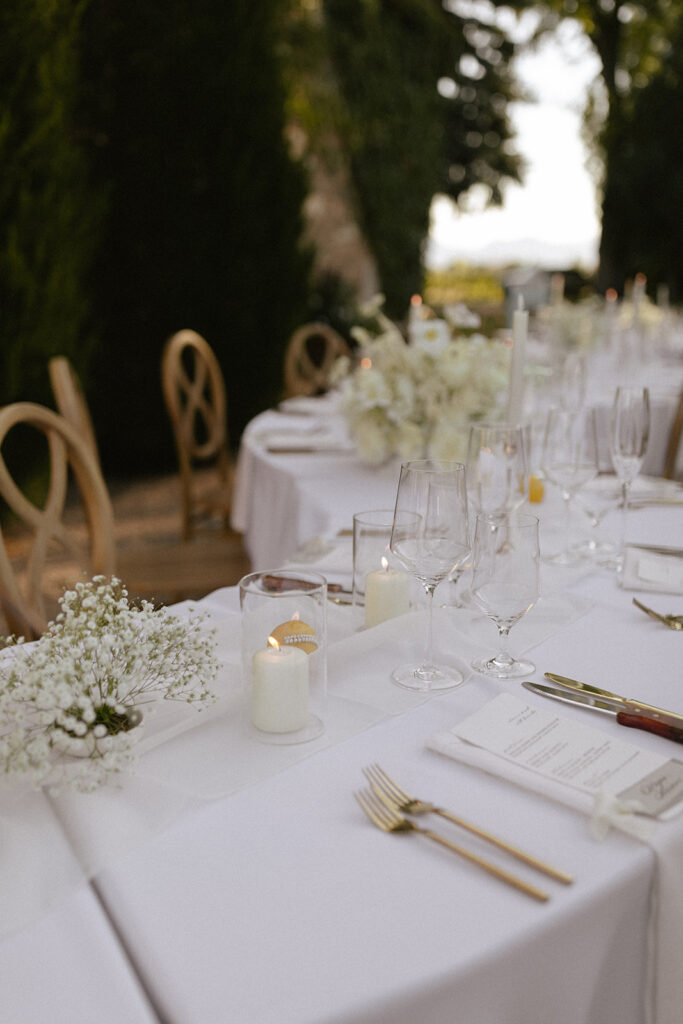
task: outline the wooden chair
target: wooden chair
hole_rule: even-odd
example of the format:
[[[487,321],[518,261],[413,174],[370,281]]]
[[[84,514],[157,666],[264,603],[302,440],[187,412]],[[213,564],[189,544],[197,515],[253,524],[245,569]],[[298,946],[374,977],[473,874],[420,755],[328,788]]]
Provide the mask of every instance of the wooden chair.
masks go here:
[[[323,323],[310,323],[298,328],[292,335],[286,348],[283,368],[285,397],[304,396],[314,396],[327,391],[330,372],[335,361],[340,356],[350,354],[350,350],[344,339],[331,327]]]
[[[196,523],[202,515],[217,515],[222,519],[225,532],[229,531],[229,519],[233,468],[228,445],[226,392],[223,374],[213,350],[203,337],[193,330],[184,329],[174,334],[167,340],[162,357],[162,387],[165,402],[174,433],[179,464],[182,502],[182,532],[185,539],[193,537]],[[209,490],[200,490],[195,470],[202,464],[214,464],[217,481]]]
[[[9,557],[6,538],[0,530],[0,601],[9,629],[33,639],[44,630],[49,616],[46,602],[45,577],[55,548],[79,570],[87,563],[90,575],[99,573],[110,575],[115,571],[114,522],[110,500],[99,469],[88,444],[66,420],[53,411],[32,403],[16,403],[0,409],[0,494],[18,519],[29,528],[29,542],[23,572]],[[42,508],[30,500],[15,483],[2,454],[2,446],[9,432],[22,423],[42,433],[47,441],[49,460],[46,498]],[[86,517],[85,552],[76,540],[77,531],[69,529],[64,521],[69,469],[70,464],[76,474]]]
[[[676,475],[676,468],[679,450],[683,433],[683,390],[680,395],[676,412],[670,429],[666,452],[663,476],[669,479],[675,479]]]
[[[85,440],[99,467],[100,465],[99,452],[94,428],[86,399],[79,379],[69,359],[64,356],[55,356],[48,361],[48,369],[51,385],[58,411],[78,432],[80,437]]]
[[[96,574],[116,575],[125,583],[132,597],[147,597],[161,603],[199,596],[236,582],[236,578],[250,570],[237,534],[185,541],[156,539],[141,543],[135,539],[125,546],[116,544],[116,527],[110,495],[89,444],[66,419],[50,409],[31,403],[17,403],[0,409],[0,495],[25,529],[21,532],[0,530],[0,607],[9,630],[33,639],[40,635],[54,614],[61,591],[78,579]],[[43,507],[30,500],[16,484],[2,455],[2,445],[9,431],[18,426],[43,432],[49,455],[47,494]],[[86,520],[67,487],[71,468]]]

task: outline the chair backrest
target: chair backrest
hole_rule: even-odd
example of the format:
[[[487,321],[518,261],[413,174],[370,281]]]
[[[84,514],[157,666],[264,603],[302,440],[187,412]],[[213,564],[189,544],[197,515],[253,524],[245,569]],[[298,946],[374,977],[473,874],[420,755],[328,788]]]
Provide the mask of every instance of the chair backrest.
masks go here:
[[[64,356],[55,356],[48,361],[48,369],[51,385],[58,411],[77,431],[80,437],[86,441],[99,466],[99,454],[95,432],[87,402],[79,379],[69,359]]]
[[[681,441],[683,434],[683,392],[682,390],[670,429],[665,458],[664,470],[663,474],[665,478],[671,479],[675,479],[676,475],[677,462]]]
[[[25,569],[19,570],[7,551],[7,539],[0,529],[0,602],[10,630],[26,634],[27,627],[35,634],[47,625],[45,583],[52,547],[58,545],[79,561],[79,570],[88,569],[91,575],[99,573],[110,575],[115,572],[114,520],[107,488],[88,444],[71,424],[52,410],[29,402],[12,404],[0,409],[0,495],[22,523],[30,528],[29,551]],[[2,447],[9,432],[20,424],[34,428],[46,437],[49,455],[47,495],[42,508],[32,502],[16,484],[2,454]],[[70,465],[74,471],[86,515],[89,554],[77,550],[73,542],[73,532],[63,520]]]
[[[300,395],[313,396],[324,392],[328,388],[329,374],[336,359],[340,356],[349,354],[349,347],[340,334],[327,324],[321,323],[310,323],[302,326],[293,333],[286,348],[284,360],[284,379],[285,397],[292,397]]]
[[[218,361],[211,347],[203,337],[193,330],[184,329],[171,336],[165,345],[162,357],[162,386],[165,403],[171,421],[178,455],[183,503],[183,532],[186,539],[191,536],[195,505],[193,486],[193,471],[198,464],[215,462],[221,482],[227,485],[230,462],[228,443],[226,390],[224,378]]]

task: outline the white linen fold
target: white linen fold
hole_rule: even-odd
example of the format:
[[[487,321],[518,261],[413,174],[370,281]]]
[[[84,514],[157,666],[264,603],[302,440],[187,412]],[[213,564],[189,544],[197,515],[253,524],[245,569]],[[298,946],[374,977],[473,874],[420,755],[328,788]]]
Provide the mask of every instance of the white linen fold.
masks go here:
[[[593,797],[589,794],[555,782],[471,743],[463,741],[452,731],[442,731],[427,740],[428,748],[461,763],[480,769],[489,774],[571,808],[589,818],[592,836],[598,840],[603,839],[610,827],[614,827],[651,846],[656,856],[654,890],[651,899],[649,929],[650,941],[646,1003],[649,1024],[680,1024],[683,1001],[683,973],[681,969],[681,949],[683,945],[683,924],[679,910],[683,904],[683,834],[678,830],[668,829],[666,821],[655,821],[634,813],[634,807],[604,794]]]

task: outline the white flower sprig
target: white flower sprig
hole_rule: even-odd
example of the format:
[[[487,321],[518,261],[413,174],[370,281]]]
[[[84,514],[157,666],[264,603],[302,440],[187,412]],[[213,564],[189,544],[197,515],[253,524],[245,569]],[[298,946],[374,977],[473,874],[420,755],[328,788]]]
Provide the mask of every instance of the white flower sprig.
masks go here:
[[[79,583],[61,597],[59,613],[38,642],[24,646],[21,639],[3,655],[0,667],[0,771],[8,776],[28,778],[36,787],[69,784],[82,791],[92,791],[132,761],[136,727],[141,723],[143,706],[162,699],[183,701],[202,707],[216,699],[207,684],[217,677],[218,665],[212,633],[203,628],[204,616],[192,614],[185,623],[165,609],[156,610],[145,600],[137,607],[129,602],[126,589],[118,579],[96,576],[91,582]],[[79,753],[78,759],[67,756]]]
[[[367,328],[355,328],[352,332],[360,346],[357,366],[343,358],[335,365],[333,380],[339,386],[342,410],[345,415],[360,458],[367,463],[380,463],[393,454],[407,460],[422,457],[462,459],[466,452],[466,426],[473,421],[494,415],[498,400],[508,384],[510,352],[502,343],[477,334],[466,337],[438,337],[436,345],[407,344],[397,326],[373,307],[380,333],[374,336]]]

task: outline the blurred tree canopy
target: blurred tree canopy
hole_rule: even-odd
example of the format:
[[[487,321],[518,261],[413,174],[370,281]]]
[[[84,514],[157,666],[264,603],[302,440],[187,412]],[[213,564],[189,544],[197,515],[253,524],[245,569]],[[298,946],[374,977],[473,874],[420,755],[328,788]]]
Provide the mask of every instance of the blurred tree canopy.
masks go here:
[[[89,283],[100,341],[94,376],[96,426],[105,465],[127,471],[174,463],[174,454],[160,390],[160,357],[166,338],[187,326],[200,332],[215,350],[226,377],[231,435],[235,443],[247,419],[279,397],[284,345],[301,318],[307,291],[308,259],[299,246],[306,181],[302,168],[291,160],[284,136],[284,95],[276,49],[282,3],[276,0],[99,0],[88,7],[83,26],[83,91],[81,112],[96,182],[109,190],[108,214]]]
[[[395,316],[404,316],[412,293],[420,290],[423,282],[422,249],[428,236],[430,203],[438,192],[460,201],[474,185],[486,190],[490,203],[500,203],[502,181],[519,179],[520,162],[512,147],[507,104],[517,96],[509,63],[514,49],[502,30],[479,19],[473,9],[461,17],[437,0],[323,0],[295,5],[294,31],[290,36],[290,61],[296,61],[294,113],[303,124],[311,146],[319,154],[329,140],[330,123],[350,163],[358,219],[377,262],[381,287],[387,298],[387,309]],[[339,155],[332,146],[326,151],[333,161]]]
[[[535,38],[555,29],[562,18],[576,19],[593,44],[601,62],[601,73],[591,92],[585,115],[585,136],[598,158],[602,221],[598,282],[601,290],[611,287],[621,290],[625,281],[637,272],[645,272],[653,289],[666,280],[674,297],[683,295],[683,265],[679,257],[680,247],[667,236],[673,233],[680,239],[683,222],[683,198],[680,185],[681,119],[681,42],[683,30],[683,0],[546,0],[530,3],[526,0],[493,1],[499,6],[533,10],[539,18]]]
[[[40,3],[33,0],[5,0],[0,7],[0,261],[0,404],[27,399],[52,404],[46,363],[51,354],[64,353],[84,371],[93,347],[90,318],[90,300],[82,284],[97,246],[104,210],[104,193],[92,183],[87,157],[79,145],[75,113],[80,92],[79,43],[84,2]]]

